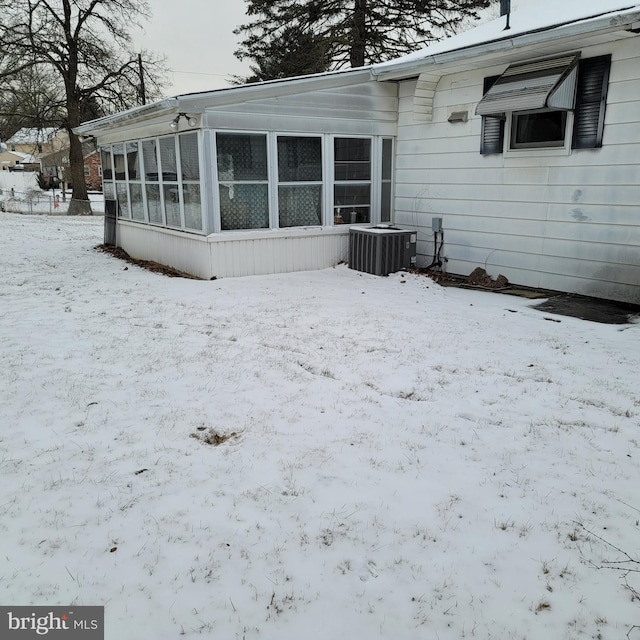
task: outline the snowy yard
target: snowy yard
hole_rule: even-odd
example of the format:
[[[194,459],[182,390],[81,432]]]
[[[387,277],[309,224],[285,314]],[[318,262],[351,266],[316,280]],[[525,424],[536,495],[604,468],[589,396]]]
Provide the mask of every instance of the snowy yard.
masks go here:
[[[0,338],[1,602],[5,605],[105,605],[107,640],[170,640],[184,636],[229,639],[451,640],[460,638],[538,640],[640,638],[640,563],[640,542],[640,324],[604,325],[540,313],[524,298],[440,287],[425,277],[398,273],[382,279],[341,267],[322,271],[206,282],[163,277],[93,250],[102,240],[102,219],[0,214]]]

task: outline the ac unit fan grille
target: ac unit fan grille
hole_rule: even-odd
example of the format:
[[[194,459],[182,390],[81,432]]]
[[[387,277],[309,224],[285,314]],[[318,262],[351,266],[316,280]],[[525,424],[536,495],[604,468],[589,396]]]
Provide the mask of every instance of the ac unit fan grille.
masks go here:
[[[416,231],[392,229],[386,230],[372,228],[350,229],[349,250],[349,265],[352,269],[376,275],[386,275],[411,266],[415,262],[416,250]]]

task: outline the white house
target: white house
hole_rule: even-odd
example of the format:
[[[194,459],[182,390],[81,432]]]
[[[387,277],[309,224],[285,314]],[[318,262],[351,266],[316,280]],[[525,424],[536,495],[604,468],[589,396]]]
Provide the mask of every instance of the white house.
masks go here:
[[[322,268],[348,258],[349,227],[383,222],[418,230],[419,265],[432,262],[432,218],[442,218],[442,254],[449,271],[464,275],[480,266],[515,283],[640,303],[640,4],[639,0],[540,1],[530,10],[517,11],[408,56],[373,67],[175,97],[82,125],[77,133],[95,137],[102,151],[105,196],[118,202],[116,242],[134,257],[152,259],[205,278]]]
[[[419,229],[419,251],[427,261],[431,252],[431,217],[442,217],[444,232],[443,254],[452,273],[467,274],[480,265],[495,277],[500,273],[518,284],[640,304],[640,3],[636,0],[564,0],[560,2],[536,2],[518,12],[502,17],[404,58],[375,67],[372,72],[378,81],[393,81],[399,84],[398,132],[396,136],[394,222]]]

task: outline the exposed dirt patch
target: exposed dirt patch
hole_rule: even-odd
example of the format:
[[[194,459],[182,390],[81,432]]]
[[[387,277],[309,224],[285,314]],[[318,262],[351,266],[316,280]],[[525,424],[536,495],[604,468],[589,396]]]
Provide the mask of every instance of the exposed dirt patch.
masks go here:
[[[485,269],[477,266],[468,277],[467,282],[468,284],[489,289],[503,289],[508,285],[508,281],[506,277],[502,275],[500,275],[494,280],[489,276]]]
[[[197,439],[204,443],[209,445],[218,446],[226,442],[231,439],[237,438],[239,435],[237,432],[221,433],[212,428],[199,427],[197,432],[191,433],[190,437]]]
[[[199,280],[199,278],[153,261],[143,260],[133,258],[125,251],[121,248],[103,244],[95,247],[96,250],[109,254],[117,258],[147,270],[170,277],[176,277]]]
[[[468,276],[461,276],[444,273],[436,269],[426,269],[424,268],[410,269],[408,271],[425,275],[437,283],[446,286],[460,286],[470,288],[477,288],[491,290],[502,290],[509,287],[509,282],[505,276],[499,275],[495,280],[491,278],[484,268],[478,267]]]

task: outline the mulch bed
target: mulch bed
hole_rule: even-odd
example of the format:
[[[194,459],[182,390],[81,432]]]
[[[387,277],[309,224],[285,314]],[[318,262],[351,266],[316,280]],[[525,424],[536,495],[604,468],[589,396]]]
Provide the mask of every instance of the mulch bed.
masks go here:
[[[500,274],[494,281],[483,268],[478,267],[468,276],[459,276],[447,274],[435,269],[410,269],[409,271],[427,276],[435,282],[444,286],[456,286],[485,289],[490,290],[501,290],[507,288],[509,284],[507,278]]]
[[[177,277],[197,280],[201,279],[168,266],[162,265],[153,261],[136,259],[131,257],[128,253],[121,248],[109,245],[102,244],[95,247],[98,251],[103,252],[147,270],[169,277]]]

